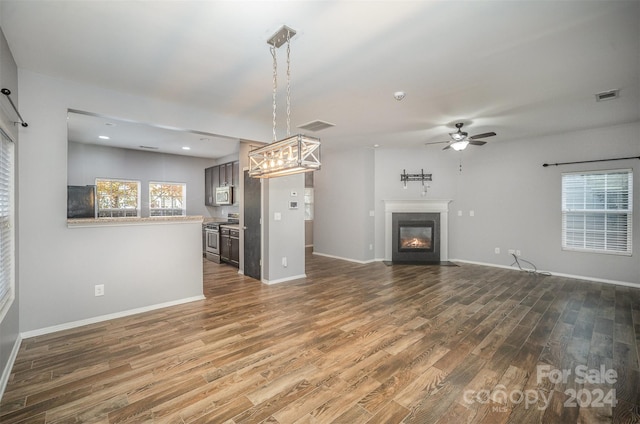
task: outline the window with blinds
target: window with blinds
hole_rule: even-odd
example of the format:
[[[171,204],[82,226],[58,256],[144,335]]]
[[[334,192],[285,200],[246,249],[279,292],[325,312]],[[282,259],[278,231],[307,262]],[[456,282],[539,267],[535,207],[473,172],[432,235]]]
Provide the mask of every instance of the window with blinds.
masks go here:
[[[1,140],[0,155],[0,321],[3,319],[11,304],[14,298],[15,271],[14,269],[15,247],[14,224],[14,145],[2,131],[0,131]]]
[[[562,174],[562,249],[569,250],[628,255],[632,255],[632,170],[628,169],[616,170],[567,173]]]

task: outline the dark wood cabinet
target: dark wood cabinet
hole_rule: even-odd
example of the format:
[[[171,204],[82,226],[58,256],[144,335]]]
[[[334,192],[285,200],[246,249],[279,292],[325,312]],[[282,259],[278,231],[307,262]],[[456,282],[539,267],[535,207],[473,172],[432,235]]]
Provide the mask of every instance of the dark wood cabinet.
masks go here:
[[[210,206],[215,206],[215,188],[213,178],[214,171],[217,171],[215,167],[205,168],[205,191],[204,195],[205,199],[205,205]]]
[[[239,161],[236,161],[210,167],[205,169],[205,205],[210,206],[218,206],[216,202],[215,193],[217,187],[226,186],[233,186],[235,191],[233,204],[237,204],[237,190],[239,186]]]
[[[225,262],[237,267],[239,266],[239,229],[222,226],[220,228],[220,257],[221,261]]]

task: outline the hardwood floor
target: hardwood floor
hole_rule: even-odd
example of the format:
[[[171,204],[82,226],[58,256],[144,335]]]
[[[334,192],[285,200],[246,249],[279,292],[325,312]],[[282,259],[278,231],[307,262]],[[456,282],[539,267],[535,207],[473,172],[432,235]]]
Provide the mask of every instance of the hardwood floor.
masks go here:
[[[1,423],[274,423],[627,423],[640,422],[640,289],[636,289],[466,264],[460,266],[362,265],[315,256],[307,256],[307,279],[272,286],[238,275],[235,268],[205,261],[205,300],[24,340],[0,406]]]

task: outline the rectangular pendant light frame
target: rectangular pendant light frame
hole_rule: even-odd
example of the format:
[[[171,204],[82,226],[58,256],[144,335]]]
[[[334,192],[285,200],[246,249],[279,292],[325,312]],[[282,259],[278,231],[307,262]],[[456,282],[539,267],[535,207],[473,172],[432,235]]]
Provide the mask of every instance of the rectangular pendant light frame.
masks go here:
[[[303,135],[295,135],[288,138],[274,142],[262,147],[249,152],[249,176],[257,178],[269,178],[319,170],[321,165],[320,160],[320,139],[310,137]]]

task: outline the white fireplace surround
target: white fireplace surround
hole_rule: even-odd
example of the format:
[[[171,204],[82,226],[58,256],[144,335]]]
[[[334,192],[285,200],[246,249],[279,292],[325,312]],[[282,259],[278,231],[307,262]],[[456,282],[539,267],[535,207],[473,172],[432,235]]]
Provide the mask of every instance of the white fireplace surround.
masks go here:
[[[445,199],[420,199],[418,200],[384,200],[385,210],[385,261],[392,261],[392,213],[440,213],[440,261],[448,261],[448,206],[451,200]]]

